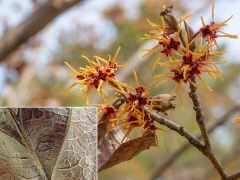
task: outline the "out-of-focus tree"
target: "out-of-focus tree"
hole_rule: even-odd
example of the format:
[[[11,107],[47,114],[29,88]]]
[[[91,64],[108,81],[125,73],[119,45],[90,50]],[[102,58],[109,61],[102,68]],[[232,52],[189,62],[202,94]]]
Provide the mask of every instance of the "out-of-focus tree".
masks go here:
[[[37,77],[35,73],[38,67],[36,61],[32,60],[27,64],[24,57],[28,53],[37,53],[38,49],[42,46],[44,46],[43,41],[39,36],[48,24],[59,15],[75,5],[83,1],[80,0],[72,0],[68,1],[62,0],[56,0],[40,1],[34,0],[28,3],[31,8],[30,12],[22,22],[18,22],[18,25],[14,27],[9,27],[7,19],[9,17],[2,17],[2,28],[4,29],[3,34],[0,41],[0,61],[3,61],[2,67],[3,65],[5,68],[5,74],[11,74],[9,75],[11,78],[13,71],[18,75],[12,78],[17,79],[18,83],[14,85],[7,82],[5,88],[1,91],[2,99],[2,105],[42,105],[42,102],[33,102],[34,98],[39,95],[36,91],[40,88],[33,88],[38,86],[35,79]],[[21,14],[21,5],[17,2],[13,2],[11,6],[9,7],[9,11],[13,9],[19,13],[19,17]],[[48,103],[59,104],[50,97],[46,99],[51,101]],[[3,91],[5,91],[5,96],[3,95]],[[3,77],[3,81],[7,79]],[[47,92],[45,95],[49,96]],[[23,15],[26,12],[22,12]],[[50,72],[48,76],[51,76]],[[29,103],[30,100],[33,103]]]

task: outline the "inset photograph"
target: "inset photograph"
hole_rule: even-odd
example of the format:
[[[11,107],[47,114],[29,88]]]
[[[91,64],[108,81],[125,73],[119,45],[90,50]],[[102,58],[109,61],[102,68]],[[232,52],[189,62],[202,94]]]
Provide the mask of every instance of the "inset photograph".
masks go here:
[[[73,107],[71,108],[63,107],[57,108],[0,108],[0,179],[8,180],[12,179],[51,180],[65,180],[69,179],[90,180],[96,180],[97,178],[96,167],[97,155],[97,109],[93,107]]]

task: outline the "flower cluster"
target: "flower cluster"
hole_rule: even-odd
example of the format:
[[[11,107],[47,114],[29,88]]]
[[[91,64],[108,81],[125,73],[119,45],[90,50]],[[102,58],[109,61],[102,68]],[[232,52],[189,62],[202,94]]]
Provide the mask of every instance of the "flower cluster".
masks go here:
[[[167,101],[164,99],[154,99],[149,97],[149,90],[151,86],[155,83],[155,81],[146,86],[141,86],[138,82],[137,74],[133,70],[136,84],[136,87],[134,88],[126,84],[117,81],[115,73],[117,69],[127,65],[119,65],[115,62],[120,49],[119,47],[116,53],[113,58],[109,57],[108,61],[98,56],[94,56],[95,60],[96,61],[90,60],[86,57],[84,57],[90,63],[84,68],[80,66],[80,72],[76,70],[66,62],[64,63],[71,68],[74,73],[68,75],[75,77],[76,79],[73,84],[66,89],[65,92],[66,93],[76,85],[82,86],[78,89],[82,91],[81,97],[86,94],[87,100],[87,105],[93,105],[98,107],[98,115],[102,115],[99,124],[109,123],[108,127],[108,131],[112,130],[121,124],[124,130],[126,130],[126,134],[122,140],[123,141],[128,137],[131,131],[135,128],[139,127],[143,128],[142,133],[143,136],[147,134],[150,131],[154,133],[154,135],[156,130],[163,130],[163,129],[156,127],[150,117],[150,115],[144,112],[144,107],[149,105],[152,109],[156,108],[165,112],[165,110],[171,109],[174,106],[169,106],[169,108],[160,109],[163,107],[159,104],[155,103],[154,104],[151,102],[158,101]],[[88,96],[90,89],[96,89],[102,98],[103,102],[102,104],[90,104]],[[103,88],[103,83],[105,83],[111,88],[115,90],[116,94],[109,98],[106,98],[107,92]],[[109,101],[115,97],[117,98],[116,102],[120,101],[123,106],[121,109],[117,103],[110,105]]]
[[[161,110],[162,106],[156,105],[152,105],[151,101],[152,102],[157,101],[159,100],[151,98],[147,95],[149,95],[149,88],[156,82],[153,82],[146,86],[141,86],[139,85],[137,75],[135,71],[133,71],[136,85],[135,89],[130,86],[126,85],[124,87],[126,91],[126,92],[122,93],[127,99],[126,105],[122,108],[116,116],[116,117],[117,118],[109,120],[112,122],[119,121],[121,122],[115,125],[123,125],[123,129],[127,131],[122,141],[126,138],[133,129],[137,127],[141,127],[144,128],[142,135],[145,135],[148,131],[152,131],[155,134],[156,129],[166,131],[162,129],[157,127],[156,127],[150,117],[150,115],[145,113],[144,111],[144,107],[149,105],[154,106],[158,106]],[[124,113],[126,116],[126,118],[123,118]]]
[[[221,37],[236,38],[238,36],[228,34],[220,30],[232,17],[220,23],[214,23],[214,3],[212,6],[212,21],[207,25],[201,16],[202,25],[197,32],[194,33],[193,29],[184,21],[192,15],[187,16],[177,21],[171,11],[173,6],[167,7],[164,6],[164,11],[160,13],[162,24],[160,25],[155,24],[147,20],[154,29],[149,34],[145,34],[145,39],[153,39],[157,41],[156,45],[152,48],[144,51],[147,51],[143,57],[155,52],[160,53],[159,57],[155,62],[153,66],[153,72],[157,65],[167,68],[167,72],[154,76],[154,81],[146,86],[141,86],[138,81],[137,73],[133,70],[135,81],[135,88],[129,85],[118,81],[115,72],[120,68],[127,65],[119,65],[115,62],[120,49],[119,47],[113,58],[109,55],[108,61],[102,58],[94,55],[94,60],[90,60],[83,56],[89,63],[85,68],[81,67],[79,72],[66,62],[64,63],[72,69],[73,73],[68,75],[75,77],[73,84],[66,89],[65,94],[76,85],[80,85],[81,97],[86,95],[86,102],[89,106],[89,91],[95,88],[102,99],[102,104],[90,104],[98,107],[98,115],[102,115],[99,124],[103,124],[108,126],[108,131],[111,131],[118,126],[122,126],[126,133],[122,140],[122,143],[127,138],[132,130],[138,128],[142,128],[142,136],[146,135],[150,130],[155,135],[157,130],[166,131],[156,126],[150,116],[153,109],[168,115],[167,110],[176,108],[174,103],[170,102],[176,99],[176,95],[174,93],[177,89],[182,103],[182,97],[180,87],[183,83],[188,83],[197,88],[202,88],[196,85],[195,76],[208,90],[213,91],[204,81],[201,76],[203,73],[207,73],[210,77],[215,78],[217,76],[223,79],[220,71],[216,65],[225,63],[225,61],[220,62],[215,60],[224,57],[220,54],[225,52],[218,46],[217,39]],[[172,81],[177,84],[170,94],[164,94],[149,97],[150,87],[154,85],[158,86],[163,83]],[[115,94],[109,98],[107,92],[103,87],[104,82],[110,88],[114,89]],[[146,107],[150,108],[150,113],[146,113]],[[185,30],[184,32],[181,27],[184,22]],[[116,98],[115,102],[111,105],[113,98]],[[240,119],[236,119],[235,123],[239,123]],[[162,62],[163,57],[168,60]]]
[[[214,21],[214,4],[212,4],[212,21],[208,24],[206,25],[204,21],[203,17],[201,17],[202,25],[203,26],[199,29],[200,33],[191,41],[194,42],[197,38],[201,37],[206,39],[208,44],[212,44],[216,45],[219,51],[222,51],[219,46],[216,40],[216,38],[220,37],[237,38],[237,35],[232,35],[224,32],[219,29],[220,27],[227,26],[226,22],[227,22],[234,16],[232,16],[226,20],[220,23],[217,23],[217,25]]]
[[[87,104],[89,104],[88,95],[89,91],[92,89],[97,89],[97,91],[101,96],[104,103],[105,104],[107,103],[103,94],[104,93],[107,95],[106,91],[103,90],[102,85],[105,81],[109,87],[113,83],[119,88],[113,87],[118,91],[122,90],[121,89],[119,84],[116,80],[115,76],[115,72],[117,69],[127,65],[118,65],[115,61],[118,54],[120,50],[120,48],[119,47],[116,53],[112,59],[110,55],[108,61],[104,60],[104,59],[97,56],[95,56],[95,61],[91,60],[90,61],[87,57],[83,56],[89,63],[85,68],[80,67],[80,71],[75,70],[75,69],[66,62],[64,63],[71,68],[74,73],[68,75],[75,77],[76,79],[73,84],[66,89],[64,93],[66,93],[71,89],[78,84],[82,86],[78,89],[82,91],[81,97],[86,94],[87,100]],[[100,63],[101,62],[105,64],[105,66]]]
[[[192,81],[192,77],[197,77],[204,85],[208,89],[212,91],[210,87],[203,80],[200,75],[203,73],[207,73],[211,77],[215,79],[215,75],[219,76],[222,80],[222,75],[220,71],[217,66],[217,64],[221,64],[225,62],[216,62],[211,59],[216,58],[224,58],[218,54],[223,53],[217,42],[217,38],[221,37],[236,38],[238,36],[228,34],[220,30],[220,27],[226,26],[226,22],[230,20],[232,16],[224,22],[218,24],[214,22],[214,3],[212,6],[212,21],[207,26],[204,22],[203,18],[201,17],[202,22],[202,26],[198,32],[194,33],[191,27],[189,27],[185,21],[184,22],[186,32],[184,37],[182,29],[181,28],[181,24],[186,18],[190,17],[190,15],[185,18],[181,19],[177,21],[171,12],[171,7],[165,8],[165,11],[160,14],[161,16],[162,25],[158,25],[153,23],[148,20],[151,26],[157,30],[150,31],[150,33],[154,35],[145,34],[145,39],[154,39],[158,41],[156,46],[148,50],[143,50],[148,52],[142,57],[144,57],[154,52],[160,52],[160,57],[154,62],[153,71],[157,65],[167,67],[170,71],[162,74],[160,74],[155,76],[155,79],[159,79],[165,77],[166,79],[157,84],[157,86],[165,82],[175,81],[177,84],[176,88],[173,89],[172,94],[177,88],[179,93],[181,102],[182,102],[180,87],[182,83],[186,83],[188,82],[195,87],[199,87]],[[169,60],[165,62],[159,62],[165,56]],[[216,46],[219,52],[214,52],[212,48]],[[198,42],[198,46],[197,51],[195,42]],[[202,44],[204,39],[206,39],[206,43]],[[169,31],[170,28],[173,31]],[[196,39],[200,39],[199,41]],[[158,49],[160,46],[160,50]]]

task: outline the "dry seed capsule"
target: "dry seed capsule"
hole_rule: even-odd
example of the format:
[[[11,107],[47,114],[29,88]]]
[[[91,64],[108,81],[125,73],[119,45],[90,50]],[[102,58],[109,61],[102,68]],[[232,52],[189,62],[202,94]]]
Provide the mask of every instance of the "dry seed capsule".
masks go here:
[[[173,7],[174,6],[169,6],[171,7],[168,7],[164,10],[166,11],[161,12],[160,15],[161,17],[162,15],[165,22],[168,26],[169,30],[169,33],[170,31],[172,35],[173,33],[178,31],[178,22],[174,16],[171,11]]]

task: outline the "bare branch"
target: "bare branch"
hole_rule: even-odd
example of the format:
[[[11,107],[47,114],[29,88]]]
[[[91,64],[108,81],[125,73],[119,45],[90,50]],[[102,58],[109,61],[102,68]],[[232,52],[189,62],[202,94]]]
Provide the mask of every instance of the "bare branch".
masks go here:
[[[209,140],[208,135],[205,124],[204,116],[202,110],[201,105],[198,99],[197,90],[198,89],[191,84],[190,85],[191,93],[190,91],[189,96],[192,100],[193,104],[193,109],[195,110],[196,116],[196,120],[201,131],[206,148],[207,149],[211,149],[211,145]],[[196,84],[196,80],[195,77],[192,77],[191,80],[194,84]]]
[[[240,171],[237,172],[233,174],[228,177],[228,180],[236,180],[240,178]]]
[[[160,116],[157,114],[152,112],[151,114],[151,118],[155,121],[167,127],[172,130],[176,131],[179,134],[187,139],[190,143],[191,144],[197,148],[198,150],[202,152],[204,149],[205,148],[203,144],[194,136],[182,127],[178,125],[170,120]],[[151,111],[147,108],[144,108],[146,114],[149,114],[150,112]]]
[[[205,124],[204,116],[202,110],[201,105],[198,99],[197,90],[198,89],[191,84],[190,85],[191,93],[190,91],[189,95],[192,100],[193,104],[193,109],[195,110],[196,116],[196,120],[200,129],[204,141],[205,147],[206,148],[202,152],[212,163],[215,168],[218,172],[222,179],[227,179],[228,175],[227,174],[218,160],[215,155],[211,147],[211,144],[209,139],[207,130]],[[196,80],[195,77],[191,77],[191,81],[195,84],[196,84]]]
[[[0,40],[0,61],[1,61],[5,58],[22,44],[26,42],[29,38],[33,36],[37,33],[56,17],[60,14],[78,3],[82,1],[83,0],[47,0],[45,4],[41,6],[38,10],[31,15],[24,21],[16,27],[8,31],[4,34]]]

